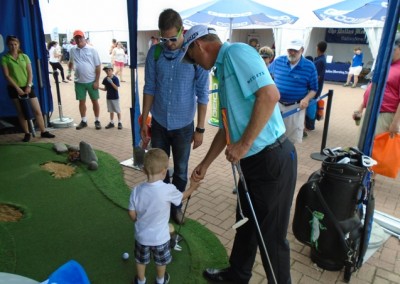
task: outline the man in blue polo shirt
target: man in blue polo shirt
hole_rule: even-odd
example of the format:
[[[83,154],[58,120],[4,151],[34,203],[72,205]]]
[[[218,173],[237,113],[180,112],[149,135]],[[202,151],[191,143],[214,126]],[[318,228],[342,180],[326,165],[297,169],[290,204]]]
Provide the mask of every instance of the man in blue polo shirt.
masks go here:
[[[279,102],[279,106],[282,113],[289,111],[296,108],[300,108],[300,111],[285,118],[286,134],[289,139],[294,143],[302,143],[305,118],[305,110],[308,106],[311,99],[315,96],[318,89],[318,82],[317,73],[314,63],[303,57],[304,45],[303,40],[297,39],[289,42],[287,49],[287,55],[280,56],[273,61],[269,68],[269,70],[281,95]]]
[[[202,180],[211,164],[224,149],[227,162],[240,165],[247,185],[248,192],[251,197],[257,219],[260,225],[260,233],[267,249],[263,250],[263,245],[252,215],[250,204],[246,198],[244,185],[240,181],[237,194],[242,206],[243,214],[252,220],[237,228],[228,268],[221,269],[209,268],[203,272],[204,277],[213,282],[249,283],[258,247],[260,251],[264,269],[270,284],[276,279],[277,283],[290,283],[290,248],[286,237],[297,174],[297,155],[294,146],[285,136],[285,126],[278,106],[279,92],[274,83],[263,60],[254,48],[244,43],[222,43],[214,29],[199,25],[191,28],[185,35],[183,47],[185,51],[183,62],[192,64],[196,63],[208,70],[215,66],[216,70],[215,74],[219,81],[220,126],[206,155],[192,173],[192,178],[196,181]],[[237,212],[238,222],[241,215]],[[267,256],[271,262],[271,269]]]

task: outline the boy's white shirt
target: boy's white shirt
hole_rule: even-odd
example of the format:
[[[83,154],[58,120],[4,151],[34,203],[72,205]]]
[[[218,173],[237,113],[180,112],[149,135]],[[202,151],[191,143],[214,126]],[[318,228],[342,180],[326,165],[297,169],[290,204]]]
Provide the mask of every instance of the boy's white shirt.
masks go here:
[[[152,183],[145,182],[135,187],[131,192],[129,206],[129,210],[136,210],[137,219],[135,223],[135,238],[140,244],[150,246],[157,246],[166,243],[170,238],[168,221],[169,223],[171,203],[177,206],[181,203],[183,194],[172,184],[167,184],[160,180]]]

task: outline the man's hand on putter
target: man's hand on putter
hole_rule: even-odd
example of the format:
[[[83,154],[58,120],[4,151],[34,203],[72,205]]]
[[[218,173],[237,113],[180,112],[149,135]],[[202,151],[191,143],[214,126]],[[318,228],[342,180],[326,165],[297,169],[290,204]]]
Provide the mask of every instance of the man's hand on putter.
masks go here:
[[[204,179],[205,173],[206,175],[207,168],[205,168],[201,165],[203,164],[199,164],[193,171],[191,176],[191,180],[198,182]]]

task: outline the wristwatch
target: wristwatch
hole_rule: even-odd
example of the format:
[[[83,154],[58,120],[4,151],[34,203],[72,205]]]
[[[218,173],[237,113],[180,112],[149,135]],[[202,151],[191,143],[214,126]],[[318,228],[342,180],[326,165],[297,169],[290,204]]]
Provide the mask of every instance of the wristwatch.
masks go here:
[[[33,83],[28,83],[27,85],[28,87],[32,87],[33,85]]]
[[[205,131],[205,129],[204,128],[196,127],[195,131],[199,133],[204,133]]]

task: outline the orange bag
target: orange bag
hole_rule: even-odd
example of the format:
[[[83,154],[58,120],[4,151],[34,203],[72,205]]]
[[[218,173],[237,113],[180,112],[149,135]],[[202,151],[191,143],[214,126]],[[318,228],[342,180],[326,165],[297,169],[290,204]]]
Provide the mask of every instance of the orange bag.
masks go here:
[[[389,132],[385,132],[375,136],[375,138],[372,153],[372,158],[379,163],[371,168],[376,173],[385,176],[393,178],[397,177],[400,166],[400,134],[396,134],[392,139]]]

